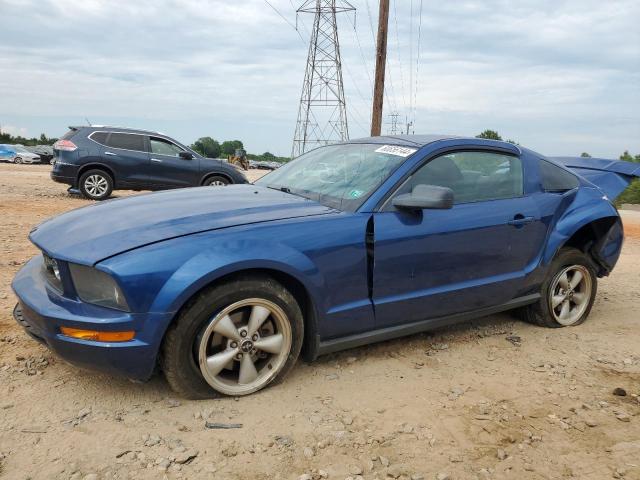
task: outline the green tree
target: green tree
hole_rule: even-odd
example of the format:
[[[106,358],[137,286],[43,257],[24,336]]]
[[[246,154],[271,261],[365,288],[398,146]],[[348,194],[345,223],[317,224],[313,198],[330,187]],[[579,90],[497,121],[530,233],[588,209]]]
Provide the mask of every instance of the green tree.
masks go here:
[[[221,151],[221,146],[217,141],[210,137],[201,137],[190,147],[202,155],[209,158],[216,158],[220,157]]]
[[[616,204],[620,205],[624,203],[636,204],[640,204],[640,179],[635,179],[627,188],[616,200]],[[633,162],[640,163],[640,154],[638,155],[632,156],[629,152],[625,150],[623,154],[619,156],[620,160]]]
[[[580,156],[580,157],[587,158],[591,158],[592,156],[590,154],[586,152],[582,152]]]
[[[261,155],[264,160],[271,161],[275,160],[276,158],[277,157],[273,154],[269,152],[265,152]]]
[[[640,163],[640,154],[638,155],[633,156],[627,151],[629,150],[625,150],[623,154],[619,157],[620,160],[638,163]]]
[[[476,138],[478,138],[489,139],[502,141],[502,137],[500,136],[498,132],[488,129],[476,136]]]
[[[225,156],[232,155],[235,153],[236,149],[244,149],[243,142],[239,140],[233,140],[229,141],[225,141],[221,144],[221,148],[222,152]]]

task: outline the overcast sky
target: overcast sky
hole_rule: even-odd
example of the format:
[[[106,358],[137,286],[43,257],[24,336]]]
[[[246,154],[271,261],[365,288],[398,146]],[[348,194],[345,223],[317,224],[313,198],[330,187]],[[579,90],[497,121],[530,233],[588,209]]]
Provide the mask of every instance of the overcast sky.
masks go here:
[[[200,136],[243,140],[250,153],[290,154],[307,53],[308,30],[313,17],[303,13],[297,18],[304,41],[264,0],[132,0],[0,0],[0,125],[3,131],[30,136],[61,136],[69,125],[86,123],[123,125],[158,130],[189,144]],[[599,156],[616,157],[625,149],[640,154],[640,4],[635,0],[539,0],[423,1],[421,46],[418,42],[419,0],[391,0],[388,78],[385,123],[391,110],[410,116],[411,100],[415,95],[415,132],[474,135],[488,127],[544,154],[579,155],[583,150]],[[357,9],[354,35],[354,14],[340,14],[339,27],[350,132],[352,138],[368,135],[374,52],[372,33],[377,21],[377,0],[352,0]],[[303,0],[269,0],[292,25],[296,23],[295,7]]]

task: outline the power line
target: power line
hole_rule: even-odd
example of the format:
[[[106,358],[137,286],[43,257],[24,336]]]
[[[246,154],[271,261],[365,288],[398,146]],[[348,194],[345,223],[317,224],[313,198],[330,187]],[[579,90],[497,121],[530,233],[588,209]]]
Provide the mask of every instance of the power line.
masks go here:
[[[402,99],[405,112],[407,109],[406,92],[404,78],[403,67],[401,59],[398,23],[397,9],[396,6],[398,0],[393,0],[394,15],[395,27],[396,49],[397,53],[397,57],[400,73]]]
[[[272,8],[275,12],[278,15],[290,26],[296,31],[300,38],[300,39],[304,41],[304,39],[294,24],[289,21],[278,9],[267,0],[264,0],[266,4]]]
[[[420,0],[419,16],[418,35],[418,47],[416,63],[416,74],[414,95],[413,108],[413,124],[415,125],[416,120],[417,100],[417,94],[419,82],[420,59],[421,53],[421,38],[422,18],[423,4],[423,0]]]

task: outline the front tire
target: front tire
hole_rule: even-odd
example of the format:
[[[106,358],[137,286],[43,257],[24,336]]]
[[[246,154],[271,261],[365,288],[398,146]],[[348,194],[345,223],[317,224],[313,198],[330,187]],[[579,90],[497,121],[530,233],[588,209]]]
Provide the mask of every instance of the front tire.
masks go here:
[[[14,159],[14,163],[17,164],[22,164],[22,159],[21,157],[17,157]]]
[[[222,395],[241,396],[255,392],[281,380],[293,367],[300,353],[304,332],[302,313],[294,297],[279,283],[267,276],[243,277],[206,289],[189,302],[166,334],[162,349],[161,366],[167,380],[174,391],[187,398],[196,399],[210,398]]]
[[[226,186],[230,184],[230,182],[227,178],[220,176],[216,175],[216,176],[209,177],[204,181],[203,185],[206,186]]]
[[[563,248],[549,266],[549,272],[541,288],[541,299],[536,303],[523,308],[523,316],[526,321],[545,327],[554,328],[579,325],[586,320],[594,303],[597,291],[597,275],[591,258],[579,250],[572,248]]]
[[[111,176],[102,170],[92,169],[82,174],[79,180],[79,188],[84,197],[88,199],[99,201],[107,199],[111,194],[113,190],[113,180]]]

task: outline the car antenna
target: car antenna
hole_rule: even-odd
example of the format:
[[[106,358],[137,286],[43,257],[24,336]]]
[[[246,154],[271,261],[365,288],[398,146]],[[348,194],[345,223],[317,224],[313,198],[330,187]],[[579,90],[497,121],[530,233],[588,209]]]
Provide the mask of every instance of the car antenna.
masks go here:
[[[88,126],[92,126],[92,125],[88,118],[86,116],[85,119],[88,124]]]

